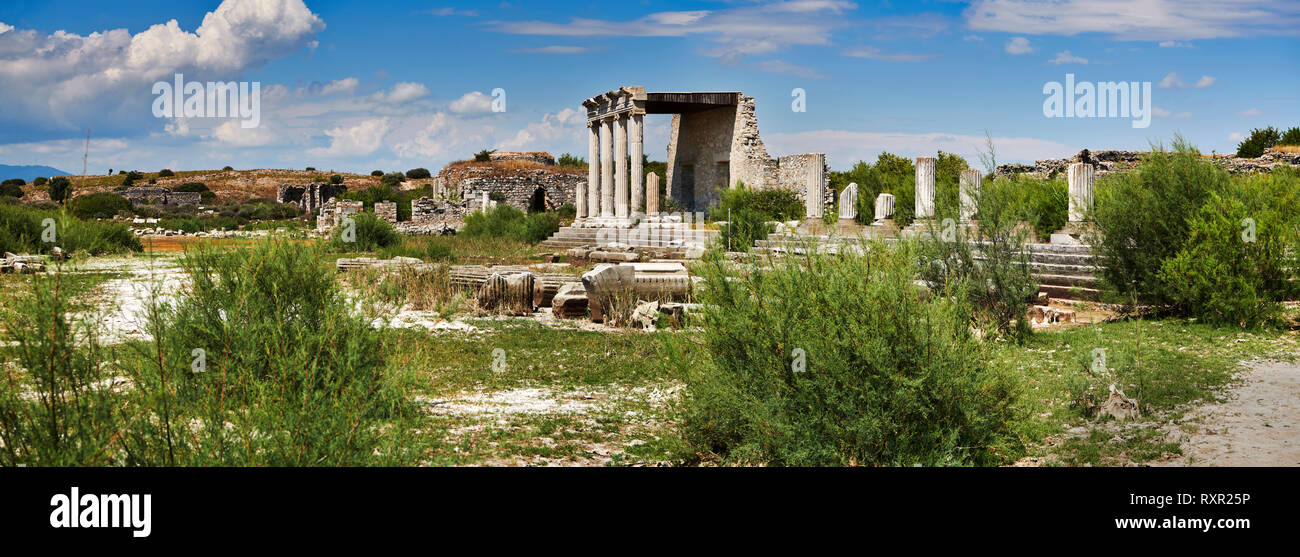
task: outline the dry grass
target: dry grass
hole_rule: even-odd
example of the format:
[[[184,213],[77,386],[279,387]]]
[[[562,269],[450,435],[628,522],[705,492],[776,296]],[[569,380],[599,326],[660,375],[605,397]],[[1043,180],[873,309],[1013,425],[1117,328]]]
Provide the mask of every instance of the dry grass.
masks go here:
[[[1292,154],[1300,154],[1300,145],[1275,145],[1272,150],[1283,153]]]

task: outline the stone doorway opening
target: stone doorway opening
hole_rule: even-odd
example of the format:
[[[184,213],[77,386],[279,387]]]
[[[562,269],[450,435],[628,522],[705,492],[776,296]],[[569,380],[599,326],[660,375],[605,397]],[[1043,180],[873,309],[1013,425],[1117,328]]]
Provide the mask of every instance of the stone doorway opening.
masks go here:
[[[546,209],[546,195],[544,187],[537,187],[534,191],[531,197],[529,208],[529,212],[544,212]]]

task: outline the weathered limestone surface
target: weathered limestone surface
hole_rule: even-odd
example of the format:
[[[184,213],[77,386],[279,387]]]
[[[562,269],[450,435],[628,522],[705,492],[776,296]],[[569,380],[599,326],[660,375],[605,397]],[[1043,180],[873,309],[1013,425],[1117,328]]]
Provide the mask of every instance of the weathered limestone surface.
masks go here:
[[[396,223],[398,220],[398,207],[396,202],[375,202],[374,207],[375,215],[379,218],[390,223]]]
[[[855,219],[857,215],[857,211],[856,207],[858,194],[858,185],[855,183],[851,183],[840,193],[839,204],[839,219],[844,220],[851,220]]]
[[[915,161],[915,220],[933,219],[935,214],[935,183],[936,159],[932,157],[917,157]]]
[[[895,206],[895,197],[889,193],[880,193],[875,202],[874,221],[877,223],[893,217]]]
[[[615,217],[619,219],[627,219],[629,215],[628,150],[628,117],[620,116],[615,119],[614,149],[615,163],[614,169],[615,183],[615,194],[614,199]]]
[[[508,272],[506,273],[492,273],[480,288],[477,299],[480,307],[487,310],[517,315],[531,313],[534,287],[534,275],[530,272]]]
[[[960,220],[968,223],[975,214],[977,210],[977,202],[979,198],[982,181],[982,173],[976,169],[968,169],[962,171],[959,178],[960,212]]]
[[[628,212],[634,213],[642,211],[644,206],[644,163],[643,159],[644,153],[644,125],[643,121],[644,115],[633,112],[628,120],[629,126],[628,131],[630,170],[629,186],[631,190]]]
[[[553,314],[556,318],[573,319],[581,318],[586,315],[588,308],[588,298],[584,285],[580,282],[572,282],[563,284],[552,300]]]
[[[1087,212],[1091,210],[1093,202],[1094,172],[1093,165],[1088,163],[1074,163],[1069,166],[1067,177],[1069,189],[1069,197],[1068,218],[1070,222],[1083,222]]]
[[[660,212],[659,207],[659,177],[656,173],[652,172],[646,176],[645,211],[646,215],[656,215]]]

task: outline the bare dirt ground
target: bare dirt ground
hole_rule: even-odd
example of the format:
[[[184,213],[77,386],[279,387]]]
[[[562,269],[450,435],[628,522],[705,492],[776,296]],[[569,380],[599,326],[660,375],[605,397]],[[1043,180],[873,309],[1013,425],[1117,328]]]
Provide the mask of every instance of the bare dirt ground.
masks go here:
[[[1196,411],[1197,417],[1187,421],[1184,426],[1192,429],[1182,441],[1184,456],[1162,463],[1169,466],[1300,466],[1300,364],[1270,360],[1254,363],[1243,376],[1244,383],[1232,390],[1227,401],[1202,407]]]

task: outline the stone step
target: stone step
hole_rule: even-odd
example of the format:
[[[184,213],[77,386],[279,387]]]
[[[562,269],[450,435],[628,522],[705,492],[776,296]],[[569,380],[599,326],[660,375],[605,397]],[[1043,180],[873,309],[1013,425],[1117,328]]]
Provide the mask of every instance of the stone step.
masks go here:
[[[1066,286],[1094,287],[1097,283],[1098,279],[1092,276],[1081,276],[1065,275],[1045,273],[1031,273],[1035,280],[1045,285]]]
[[[1072,276],[1093,278],[1098,273],[1098,269],[1091,265],[1040,263],[1031,261],[1029,265],[1032,274]]]
[[[1098,301],[1100,298],[1100,290],[1086,287],[1040,284],[1039,288],[1039,292],[1045,293],[1048,297],[1065,300],[1088,301]]]

